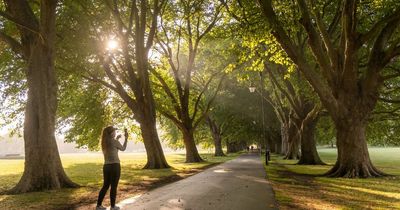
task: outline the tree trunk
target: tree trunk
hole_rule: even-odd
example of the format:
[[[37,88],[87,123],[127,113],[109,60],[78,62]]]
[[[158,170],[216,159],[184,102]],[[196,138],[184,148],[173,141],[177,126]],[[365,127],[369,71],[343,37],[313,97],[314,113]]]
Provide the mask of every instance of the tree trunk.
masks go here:
[[[24,133],[25,157],[25,162],[23,175],[15,187],[8,192],[13,193],[22,193],[36,191],[59,189],[65,187],[77,187],[78,185],[72,182],[67,176],[63,169],[56,142],[55,135],[55,131],[57,104],[57,85],[54,66],[54,49],[56,10],[57,0],[42,1],[40,7],[40,21],[36,22],[37,20],[27,2],[15,1],[8,1],[5,3],[10,14],[23,23],[33,27],[39,31],[41,37],[17,25],[21,35],[21,41],[24,51],[24,56],[27,67],[26,74],[28,94],[25,110]]]
[[[307,165],[325,165],[322,160],[321,160],[317,151],[315,137],[314,139],[316,127],[318,121],[318,117],[316,117],[316,118],[309,121],[305,120],[303,122],[301,129],[301,156],[299,162],[296,164]]]
[[[164,155],[159,138],[157,131],[156,124],[156,116],[155,103],[153,94],[150,83],[149,74],[149,67],[147,55],[143,47],[142,42],[139,43],[141,47],[137,47],[137,62],[139,73],[141,80],[138,80],[141,88],[135,91],[137,103],[140,107],[138,110],[140,118],[140,126],[144,143],[146,150],[147,158],[147,162],[144,168],[147,169],[161,169],[170,167],[167,162]]]
[[[345,119],[351,123],[341,122],[336,122],[337,135],[337,139],[338,157],[336,162],[333,168],[324,175],[331,177],[340,177],[353,178],[360,177],[364,178],[369,177],[378,177],[386,175],[374,167],[371,162],[369,155],[365,133],[366,131],[366,123],[361,120],[353,119]],[[349,115],[348,118],[352,118]]]
[[[234,148],[234,143],[232,142],[227,141],[226,143],[227,149],[227,153],[235,153],[236,152]]]
[[[275,145],[275,153],[277,154],[281,154],[282,152],[282,137],[280,133],[277,133],[276,136],[275,141],[274,139]]]
[[[282,137],[281,144],[281,153],[279,154],[283,155],[287,155],[286,154],[288,150],[289,145],[288,141],[289,131],[287,124],[286,125],[285,123],[281,125],[281,139]]]
[[[164,155],[160,142],[157,131],[156,126],[156,121],[150,117],[145,117],[143,121],[140,124],[141,131],[146,151],[147,157],[147,162],[145,166],[143,167],[146,169],[159,169],[168,168],[170,167],[167,162]]]
[[[217,134],[218,135],[213,135],[215,150],[215,154],[213,155],[218,156],[225,156],[225,155],[222,148],[222,142],[221,138],[222,139],[221,135]]]
[[[182,134],[183,132],[184,143],[186,151],[186,163],[202,162],[203,161],[199,154],[194,140],[194,136],[192,131],[183,131]]]
[[[268,143],[268,148],[266,149],[269,149],[271,153],[276,153],[276,140],[274,138],[275,134],[271,134],[267,139]]]
[[[298,159],[300,156],[299,150],[300,136],[298,130],[298,128],[293,124],[295,123],[289,123],[289,126],[287,136],[288,145],[284,160],[285,159]]]
[[[227,142],[227,153],[235,153],[240,151],[242,147],[239,142],[235,142],[237,141],[233,142]]]
[[[68,178],[63,169],[55,139],[55,128],[57,104],[57,86],[54,68],[54,61],[53,48],[44,45],[39,37],[32,46],[32,52],[28,64],[27,75],[28,97],[25,110],[24,132],[25,154],[25,163],[24,172],[19,182],[9,193],[23,193],[27,192],[57,189],[65,187],[74,187],[78,186]]]
[[[225,156],[222,149],[222,141],[221,130],[220,128],[215,121],[212,120],[210,116],[206,116],[206,120],[208,124],[213,138],[215,151],[214,155],[217,156]]]

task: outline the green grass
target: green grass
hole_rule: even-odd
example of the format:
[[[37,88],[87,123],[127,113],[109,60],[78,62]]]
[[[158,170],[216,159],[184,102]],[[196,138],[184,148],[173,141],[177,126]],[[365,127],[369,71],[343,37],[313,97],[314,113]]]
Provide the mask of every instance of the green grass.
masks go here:
[[[393,176],[378,178],[359,179],[331,178],[323,177],[320,175],[329,170],[336,161],[336,149],[319,149],[319,153],[322,159],[330,165],[324,166],[314,166],[294,165],[298,161],[292,160],[283,160],[281,156],[273,155],[270,165],[266,166],[267,174],[268,178],[273,186],[275,194],[281,209],[383,209],[400,209],[400,148],[371,148],[369,149],[372,162],[376,167]]]
[[[66,189],[41,192],[27,193],[19,195],[0,195],[0,209],[64,209],[75,208],[82,205],[86,208],[94,207],[97,198],[97,194],[102,184],[102,172],[103,158],[101,154],[86,153],[84,154],[69,154],[61,155],[62,162],[67,175],[75,182],[83,187],[72,189]],[[166,154],[167,162],[173,167],[169,169],[154,170],[150,169],[145,170],[141,169],[145,164],[146,158],[145,154],[132,154],[120,153],[121,165],[121,177],[119,187],[118,200],[121,200],[165,183],[167,183],[198,172],[205,167],[232,159],[239,154],[230,154],[226,157],[215,157],[211,154],[200,154],[206,162],[198,163],[184,163],[185,159],[185,154]],[[18,182],[23,172],[24,160],[12,160],[0,159],[0,193],[10,189]],[[105,205],[110,204],[106,195]]]

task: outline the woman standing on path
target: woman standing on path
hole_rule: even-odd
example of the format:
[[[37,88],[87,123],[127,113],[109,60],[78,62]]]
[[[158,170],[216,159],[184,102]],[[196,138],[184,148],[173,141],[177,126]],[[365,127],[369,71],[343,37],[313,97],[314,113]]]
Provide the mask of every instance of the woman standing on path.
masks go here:
[[[119,210],[119,207],[115,206],[117,190],[118,183],[119,181],[121,168],[120,167],[120,161],[118,155],[118,150],[124,151],[126,149],[128,136],[127,130],[125,127],[124,132],[125,140],[123,145],[118,141],[121,136],[122,135],[118,135],[115,139],[116,132],[114,131],[117,129],[112,126],[108,126],[103,130],[102,135],[101,143],[102,151],[104,155],[103,176],[104,180],[102,189],[100,190],[97,203],[96,210],[105,210],[106,208],[102,206],[102,204],[104,197],[107,192],[109,187],[111,186],[110,195],[111,206],[111,210]]]

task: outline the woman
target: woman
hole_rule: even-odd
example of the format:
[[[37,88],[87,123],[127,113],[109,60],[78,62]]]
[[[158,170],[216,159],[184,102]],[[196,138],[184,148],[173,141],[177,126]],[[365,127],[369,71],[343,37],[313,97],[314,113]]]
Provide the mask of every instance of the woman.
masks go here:
[[[106,193],[111,185],[110,195],[111,205],[111,210],[119,210],[120,208],[115,205],[117,190],[118,183],[119,181],[121,168],[120,167],[120,161],[118,155],[118,150],[124,151],[126,149],[128,136],[127,130],[125,127],[124,132],[125,140],[122,146],[118,140],[122,135],[118,135],[115,139],[116,132],[116,128],[112,126],[108,126],[103,130],[102,135],[101,143],[102,151],[104,155],[103,176],[104,179],[103,186],[99,193],[96,210],[105,210],[106,208],[102,206],[102,202]]]

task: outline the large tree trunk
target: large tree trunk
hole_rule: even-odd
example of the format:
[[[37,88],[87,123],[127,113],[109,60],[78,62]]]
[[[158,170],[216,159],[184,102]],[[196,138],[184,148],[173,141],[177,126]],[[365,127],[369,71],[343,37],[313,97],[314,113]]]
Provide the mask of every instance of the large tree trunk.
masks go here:
[[[55,9],[56,3],[54,0],[53,5],[46,5],[54,8],[48,10],[44,17],[47,18],[47,25],[42,27],[42,32],[46,35],[40,38],[36,37],[32,42],[30,46],[31,50],[26,73],[28,90],[28,96],[25,110],[24,133],[25,155],[25,163],[23,175],[19,182],[9,193],[23,193],[27,192],[57,189],[65,187],[76,187],[77,185],[70,180],[64,172],[56,143],[55,134],[55,128],[57,104],[57,85],[54,67],[54,46],[55,24]],[[40,11],[43,13],[47,11]]]
[[[145,166],[143,167],[146,169],[157,169],[168,168],[170,167],[167,162],[164,155],[160,142],[156,127],[156,121],[150,117],[145,117],[143,121],[140,124],[141,131],[146,151],[147,157],[147,162]]]
[[[155,103],[150,83],[149,74],[149,65],[146,51],[143,45],[143,40],[141,40],[136,47],[137,53],[137,62],[138,70],[141,80],[136,81],[139,83],[140,88],[135,91],[137,103],[140,107],[138,110],[140,112],[140,126],[144,143],[146,150],[147,158],[147,162],[144,168],[147,169],[157,169],[170,168],[165,158],[161,145],[157,131],[156,124],[156,116]]]
[[[202,162],[203,161],[199,154],[194,140],[194,136],[192,131],[183,131],[182,134],[183,132],[184,143],[186,151],[186,163]]]
[[[351,123],[341,122],[336,122],[337,135],[337,139],[338,157],[336,163],[332,169],[325,174],[326,175],[332,177],[344,177],[349,178],[364,177],[362,178],[371,177],[377,177],[385,175],[385,174],[374,167],[371,162],[369,155],[365,133],[366,131],[366,122],[361,120],[353,119],[350,120],[346,119],[346,121]],[[352,118],[349,115],[348,118]]]
[[[318,121],[318,117],[315,117],[317,118],[308,121],[304,119],[301,129],[301,156],[299,162],[296,164],[309,165],[325,165],[321,159],[320,158],[317,151],[315,137],[314,139],[316,127]]]

